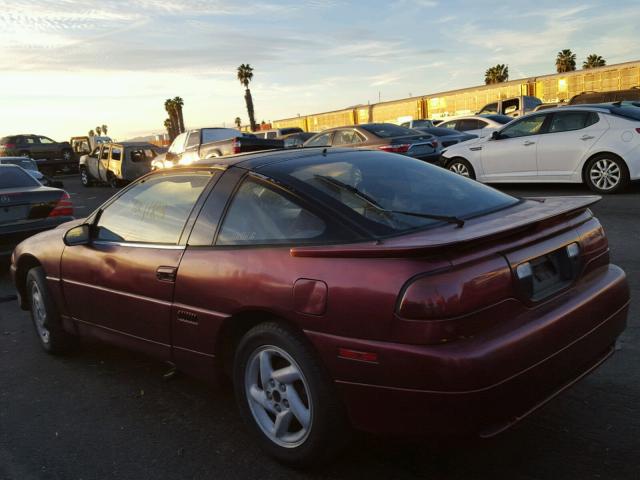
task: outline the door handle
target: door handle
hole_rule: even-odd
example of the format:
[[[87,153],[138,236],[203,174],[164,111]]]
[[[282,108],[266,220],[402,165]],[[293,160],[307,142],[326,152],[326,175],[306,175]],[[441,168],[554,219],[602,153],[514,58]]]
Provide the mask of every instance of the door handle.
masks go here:
[[[584,141],[589,140],[594,138],[593,136],[587,135],[583,135],[583,136],[579,138]]]
[[[176,278],[177,271],[177,267],[163,266],[159,266],[156,271],[156,276],[158,280],[166,282],[175,282]]]
[[[526,141],[522,144],[525,146],[528,146],[533,145],[537,142],[531,141]]]

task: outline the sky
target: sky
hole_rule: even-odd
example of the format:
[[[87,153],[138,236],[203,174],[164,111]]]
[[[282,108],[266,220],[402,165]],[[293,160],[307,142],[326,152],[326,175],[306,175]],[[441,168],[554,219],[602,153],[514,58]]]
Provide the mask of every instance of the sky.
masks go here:
[[[238,64],[249,63],[255,69],[251,87],[258,122],[344,108],[358,104],[402,98],[482,84],[486,68],[500,62],[508,65],[511,79],[553,73],[556,52],[567,47],[576,52],[579,67],[587,54],[598,53],[610,64],[640,59],[640,0],[573,1],[449,0],[305,0],[172,0],[0,0],[0,136],[18,133],[35,133],[61,140],[84,134],[97,125],[108,124],[110,136],[118,139],[163,132],[165,98],[183,97],[186,127],[231,125],[236,116],[248,123],[243,88],[235,77]]]

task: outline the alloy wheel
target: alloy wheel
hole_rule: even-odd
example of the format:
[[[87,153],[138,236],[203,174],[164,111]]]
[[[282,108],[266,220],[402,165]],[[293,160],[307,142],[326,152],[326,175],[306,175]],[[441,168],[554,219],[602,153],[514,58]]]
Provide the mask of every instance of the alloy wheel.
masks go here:
[[[246,365],[244,378],[246,399],[256,422],[264,434],[274,443],[285,448],[294,448],[305,442],[311,430],[313,419],[313,413],[309,385],[298,363],[286,352],[277,346],[265,345],[255,350],[250,356]]]
[[[462,176],[466,177],[470,177],[469,168],[468,170],[467,166],[462,163],[458,162],[457,162],[450,165],[449,170]]]
[[[604,158],[595,162],[591,168],[589,173],[591,181],[597,188],[606,191],[615,188],[620,182],[622,173],[617,163],[612,160]]]
[[[48,344],[50,339],[50,333],[46,325],[47,314],[42,295],[36,282],[34,282],[31,289],[32,310],[37,332],[43,343]]]

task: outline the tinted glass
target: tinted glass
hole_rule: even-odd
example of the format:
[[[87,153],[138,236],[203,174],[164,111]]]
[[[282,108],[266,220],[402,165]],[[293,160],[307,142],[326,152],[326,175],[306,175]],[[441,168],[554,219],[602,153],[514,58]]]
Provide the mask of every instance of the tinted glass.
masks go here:
[[[429,120],[414,120],[413,123],[413,127],[432,127],[433,125],[433,123]]]
[[[458,123],[454,120],[446,122],[443,122],[439,124],[439,128],[443,128],[453,130],[457,129],[456,128],[456,123]]]
[[[353,144],[362,143],[362,139],[354,130],[350,129],[348,130],[339,130],[334,133],[333,144],[334,146],[343,145],[348,145]]]
[[[563,132],[581,129],[585,127],[590,114],[590,112],[566,111],[568,112],[558,112],[553,115],[548,132],[553,133]]]
[[[210,173],[182,173],[180,174],[158,175],[143,181],[124,193],[103,211],[98,224],[98,239],[119,242],[136,242],[162,244],[177,244],[186,221],[195,203],[211,177]]]
[[[457,130],[464,132],[465,131],[474,130],[482,128],[485,125],[480,125],[479,121],[474,119],[466,119],[462,120],[458,120],[456,124]]]
[[[488,105],[487,105],[479,112],[482,113],[490,114],[494,113],[498,113],[498,105],[497,103],[493,103]]]
[[[330,140],[332,133],[333,132],[327,132],[329,133],[321,134],[309,140],[308,142],[305,146],[311,147],[318,146],[329,146],[330,144]]]
[[[391,124],[382,123],[384,124],[371,124],[363,125],[360,127],[367,131],[380,138],[387,138],[405,136],[416,135],[416,132],[408,128],[403,127]]]
[[[302,132],[304,131],[300,128],[296,127],[291,127],[293,128],[286,128],[280,129],[280,134],[282,135],[286,135],[294,133]]]
[[[284,194],[266,186],[262,183],[249,179],[242,184],[235,196],[223,222],[216,244],[221,245],[248,245],[294,243],[303,243],[320,239],[326,230],[326,225],[324,221],[287,198]]]
[[[514,118],[506,115],[487,115],[486,118],[487,118],[501,124],[506,124],[512,121],[513,119]]]
[[[514,138],[538,134],[545,120],[546,115],[533,115],[525,117],[521,119],[517,120],[512,124],[500,131],[500,138]]]
[[[241,136],[241,134],[238,130],[225,128],[210,128],[206,129],[202,129],[202,144],[206,143],[224,140],[232,138]]]
[[[120,161],[122,152],[121,148],[117,147],[112,147],[111,152],[111,159],[116,161]]]
[[[20,187],[28,187],[39,186],[40,184],[24,170],[21,168],[16,166],[7,167],[9,166],[0,166],[0,189]]]
[[[468,217],[503,208],[516,204],[518,200],[487,186],[419,160],[381,152],[343,152],[333,155],[294,159],[262,168],[266,174],[307,193],[325,205],[333,205],[352,217],[375,235],[390,235],[439,224],[436,220],[383,211],[388,210],[449,216]]]
[[[611,113],[634,120],[640,121],[640,108],[633,106],[628,105],[620,107],[611,107],[610,109]]]
[[[543,104],[541,100],[535,97],[524,96],[524,103],[525,107],[527,110],[532,109],[541,104]]]

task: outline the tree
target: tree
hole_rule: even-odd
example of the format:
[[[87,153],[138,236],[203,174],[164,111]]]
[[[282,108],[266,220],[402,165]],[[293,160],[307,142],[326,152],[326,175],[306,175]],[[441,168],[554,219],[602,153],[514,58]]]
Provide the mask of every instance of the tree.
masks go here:
[[[238,129],[242,128],[241,127],[241,124],[242,122],[240,117],[236,117],[234,121],[234,122]]]
[[[102,133],[105,135],[107,135],[108,128],[107,125],[103,124],[101,127]]]
[[[169,134],[171,140],[172,142],[179,133],[179,128],[175,110],[172,99],[167,99],[164,104],[165,108],[170,120],[171,124],[171,128]]]
[[[184,122],[183,113],[182,107],[184,106],[184,102],[182,98],[177,96],[172,100],[177,122],[178,132],[182,134],[185,130]]]
[[[583,69],[587,69],[605,66],[607,64],[606,63],[605,59],[600,56],[596,54],[590,54],[583,63]]]
[[[172,122],[170,118],[166,118],[164,122],[164,126],[167,131],[169,138],[172,138],[173,130],[173,126]]]
[[[100,136],[102,132],[102,130],[101,126],[97,126],[95,129],[96,132],[98,136]]]
[[[558,73],[562,73],[576,70],[576,55],[569,49],[564,49],[557,54],[556,61],[556,68]]]
[[[253,77],[253,68],[248,64],[241,64],[237,70],[237,78],[240,82],[245,88],[245,97],[251,130],[255,131],[257,128],[254,115],[254,107],[251,93],[249,88],[249,84]]]
[[[508,71],[508,66],[503,64],[498,64],[486,70],[485,75],[485,84],[493,84],[500,83],[508,81],[509,74]]]
[[[95,134],[94,130],[90,130],[88,133],[89,138],[90,137],[94,137],[95,135]]]

